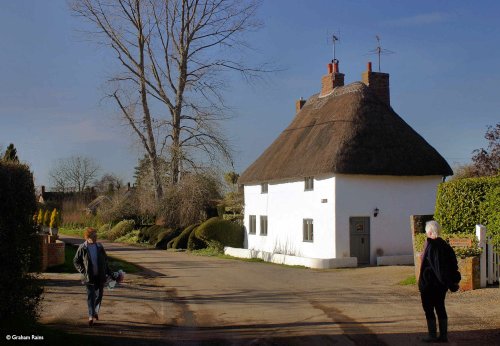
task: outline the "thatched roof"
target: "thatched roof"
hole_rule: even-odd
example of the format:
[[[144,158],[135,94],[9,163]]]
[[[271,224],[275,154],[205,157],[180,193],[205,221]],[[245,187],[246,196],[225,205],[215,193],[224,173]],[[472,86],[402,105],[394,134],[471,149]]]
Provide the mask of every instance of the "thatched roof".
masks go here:
[[[354,174],[402,176],[453,175],[452,170],[444,158],[387,105],[378,98],[369,87],[359,81],[345,86],[335,88],[331,94],[323,97],[316,95],[310,97],[291,123],[257,160],[244,171],[239,179],[239,184],[245,184],[328,174]]]

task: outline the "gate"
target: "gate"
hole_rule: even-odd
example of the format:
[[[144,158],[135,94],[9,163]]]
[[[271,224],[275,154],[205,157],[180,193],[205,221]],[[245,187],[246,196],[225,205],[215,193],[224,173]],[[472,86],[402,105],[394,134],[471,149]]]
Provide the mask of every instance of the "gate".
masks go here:
[[[486,235],[486,227],[481,225],[476,225],[476,235],[479,241],[479,245],[483,250],[480,259],[480,267],[481,273],[480,277],[481,287],[486,287],[487,284],[494,284],[495,282],[499,282],[500,270],[500,254],[494,251],[493,245]]]

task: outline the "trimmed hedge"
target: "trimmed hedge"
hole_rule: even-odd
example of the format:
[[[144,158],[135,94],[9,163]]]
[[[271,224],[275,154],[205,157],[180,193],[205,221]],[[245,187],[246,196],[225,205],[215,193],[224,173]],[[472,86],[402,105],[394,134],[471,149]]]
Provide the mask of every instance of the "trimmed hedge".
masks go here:
[[[488,236],[490,236],[495,247],[496,251],[500,251],[500,185],[497,185],[488,191],[485,197],[485,201],[481,205],[481,212],[483,215],[487,215],[485,223],[487,230]]]
[[[439,185],[437,193],[436,206],[434,217],[441,225],[444,231],[448,233],[458,233],[462,232],[469,233],[474,233],[476,224],[488,225],[488,221],[496,214],[483,206],[489,195],[490,190],[500,187],[500,177],[482,177],[476,178],[461,179],[443,183]]]
[[[0,161],[0,284],[0,321],[19,319],[30,321],[35,321],[39,313],[39,305],[43,288],[35,272],[39,270],[40,262],[39,244],[34,225],[33,216],[36,211],[36,201],[33,177],[28,166],[12,162]]]
[[[181,231],[176,229],[174,230],[170,229],[166,229],[158,234],[156,243],[155,244],[155,248],[164,250],[167,249],[167,244],[181,233]]]
[[[241,248],[243,247],[244,235],[243,227],[233,222],[214,217],[206,221],[199,226],[194,233],[193,238],[198,239],[205,244],[204,248],[209,246],[214,247],[220,251],[226,246]]]
[[[167,248],[180,249],[187,249],[188,247],[188,242],[190,235],[199,225],[200,224],[194,224],[185,228],[178,236],[173,239],[167,244]]]
[[[196,235],[196,231],[201,225],[191,231],[189,235],[187,245],[187,249],[191,251],[196,250],[205,249],[208,245],[203,240],[199,239]]]
[[[135,221],[133,220],[124,220],[122,221],[121,221],[112,228],[107,234],[107,238],[110,240],[114,240],[123,236],[129,233],[133,230],[135,225]]]

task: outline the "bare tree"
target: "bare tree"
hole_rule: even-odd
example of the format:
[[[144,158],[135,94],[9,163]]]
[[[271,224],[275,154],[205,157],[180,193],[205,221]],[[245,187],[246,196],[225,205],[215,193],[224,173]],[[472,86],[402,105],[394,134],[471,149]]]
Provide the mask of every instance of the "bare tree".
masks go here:
[[[108,173],[103,175],[100,179],[95,182],[95,186],[96,190],[100,193],[112,193],[116,190],[120,190],[120,188],[124,185],[123,180],[123,179],[116,175],[112,173]]]
[[[476,172],[476,176],[492,176],[500,174],[500,123],[497,123],[495,127],[489,125],[484,137],[488,142],[488,149],[481,148],[473,151],[474,157],[473,155],[472,159]]]
[[[150,160],[155,183],[155,193],[157,200],[163,196],[158,158],[164,156],[169,164],[170,185],[177,184],[183,171],[196,171],[202,167],[226,160],[231,163],[231,155],[227,141],[219,129],[220,121],[227,118],[222,94],[226,86],[225,71],[237,71],[250,78],[267,71],[264,65],[249,67],[244,62],[244,51],[247,46],[241,35],[259,26],[254,19],[258,1],[226,0],[80,0],[73,3],[73,12],[89,21],[96,29],[101,41],[113,49],[122,67],[122,73],[111,79],[114,86],[109,96],[113,98],[127,123],[138,137]]]
[[[53,186],[54,190],[63,192],[70,191],[82,192],[89,186],[96,177],[99,170],[99,165],[91,158],[80,156],[73,156],[68,158],[58,160],[57,164],[53,167],[49,173]]]

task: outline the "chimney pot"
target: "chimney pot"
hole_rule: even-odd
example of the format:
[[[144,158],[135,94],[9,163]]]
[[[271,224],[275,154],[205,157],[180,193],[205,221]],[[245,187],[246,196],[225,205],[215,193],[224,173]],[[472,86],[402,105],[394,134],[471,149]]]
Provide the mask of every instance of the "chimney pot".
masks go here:
[[[334,73],[339,73],[339,65],[338,61],[334,63]]]
[[[333,72],[333,64],[331,63],[330,62],[327,66],[328,70],[328,74],[332,74]]]
[[[303,100],[302,96],[300,99],[296,101],[296,113],[298,113],[302,108],[306,102],[306,100]]]
[[[43,184],[41,187],[41,191],[42,195],[45,194],[45,187]]]
[[[368,72],[372,72],[372,62],[368,62],[367,66],[367,70]]]

